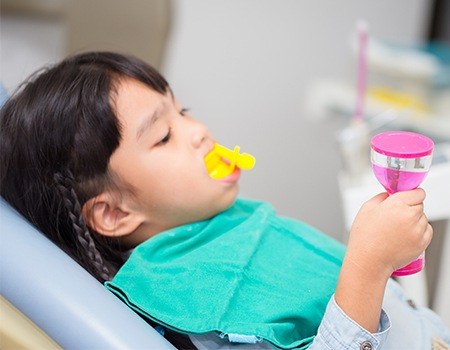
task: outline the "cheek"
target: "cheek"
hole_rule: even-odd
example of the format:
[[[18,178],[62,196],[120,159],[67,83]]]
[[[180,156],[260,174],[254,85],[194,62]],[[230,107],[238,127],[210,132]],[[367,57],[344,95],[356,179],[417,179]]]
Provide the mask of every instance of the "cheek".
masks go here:
[[[165,172],[161,167],[160,171],[148,173],[147,176],[139,175],[141,179],[139,182],[144,184],[142,191],[142,195],[144,195],[146,201],[151,201],[162,204],[176,203],[184,200],[192,194],[195,194],[201,185],[201,181],[198,181],[198,177],[192,176],[192,173],[187,173],[182,171],[178,171],[173,167],[166,170]]]
[[[167,177],[163,180],[167,181],[162,186],[162,190],[173,200],[186,200],[186,199],[195,201],[196,197],[201,197],[204,193],[209,191],[211,189],[207,185],[202,177],[191,174],[176,174],[175,176],[169,178]]]
[[[159,201],[170,207],[185,207],[194,209],[200,206],[202,207],[210,205],[210,200],[211,196],[214,196],[215,191],[209,182],[209,178],[206,178],[193,172],[189,173],[174,173],[166,174],[162,179],[152,195],[153,198],[156,194],[160,196]]]

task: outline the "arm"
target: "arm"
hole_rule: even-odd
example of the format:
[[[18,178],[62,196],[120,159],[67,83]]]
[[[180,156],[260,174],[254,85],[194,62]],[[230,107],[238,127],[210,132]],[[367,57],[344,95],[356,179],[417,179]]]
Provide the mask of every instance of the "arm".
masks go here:
[[[388,279],[394,270],[407,264],[421,254],[431,241],[432,230],[423,211],[423,202],[425,195],[424,190],[418,189],[392,195],[382,194],[376,196],[364,204],[356,217],[350,233],[348,248],[342,267],[335,295],[330,302],[319,329],[319,333],[310,349],[334,349],[353,348],[351,342],[357,350],[364,341],[370,341],[374,347],[381,346],[390,325],[387,316],[382,310],[383,297]]]

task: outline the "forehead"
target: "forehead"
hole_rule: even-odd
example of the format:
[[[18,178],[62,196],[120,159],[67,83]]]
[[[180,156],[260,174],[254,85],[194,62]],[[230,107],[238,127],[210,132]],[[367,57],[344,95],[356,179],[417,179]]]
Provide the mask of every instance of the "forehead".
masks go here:
[[[166,93],[162,94],[154,90],[150,87],[138,81],[131,79],[125,79],[118,84],[114,101],[114,106],[115,112],[121,131],[121,145],[130,144],[138,145],[147,139],[147,137],[156,133],[160,130],[163,124],[158,122],[171,112],[177,105],[174,100],[171,90],[168,88]]]
[[[132,109],[143,108],[148,108],[155,104],[159,103],[166,96],[154,90],[150,87],[139,81],[129,78],[122,79],[118,82],[115,95],[113,100],[115,108],[118,112]]]
[[[154,90],[150,87],[134,79],[122,79],[117,86],[115,95],[113,99],[113,105],[120,123],[135,121],[154,113],[158,109],[164,108],[173,102],[170,90],[164,94],[162,94]]]

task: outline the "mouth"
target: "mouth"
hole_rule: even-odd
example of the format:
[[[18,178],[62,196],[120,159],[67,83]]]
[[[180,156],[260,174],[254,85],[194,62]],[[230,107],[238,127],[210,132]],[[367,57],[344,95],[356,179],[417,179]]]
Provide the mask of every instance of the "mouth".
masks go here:
[[[245,153],[239,153],[241,147],[237,146],[232,150],[227,148],[216,143],[211,151],[205,156],[204,160],[207,171],[211,178],[227,182],[234,182],[238,180],[240,176],[240,169],[249,169],[253,168],[255,161],[254,157]]]
[[[235,177],[236,170],[241,170],[233,164],[228,159],[215,155],[213,156],[208,156],[206,163],[206,168],[209,175],[212,179],[217,180],[223,180]]]
[[[241,170],[237,167],[235,167],[231,174],[225,177],[216,180],[218,181],[228,183],[237,183],[240,178],[241,174]]]

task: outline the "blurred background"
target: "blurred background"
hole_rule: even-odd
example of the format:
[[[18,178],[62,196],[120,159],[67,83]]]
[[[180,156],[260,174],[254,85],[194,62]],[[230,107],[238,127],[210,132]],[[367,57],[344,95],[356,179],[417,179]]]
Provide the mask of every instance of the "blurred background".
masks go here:
[[[427,291],[420,296],[450,322],[450,277],[449,244],[450,192],[450,48],[450,2],[446,0],[350,0],[343,2],[328,0],[301,1],[291,0],[126,0],[1,0],[1,80],[10,94],[31,73],[68,55],[92,49],[106,49],[135,54],[158,68],[168,80],[181,103],[198,119],[206,123],[219,142],[232,147],[238,143],[244,151],[255,155],[257,162],[255,169],[242,175],[241,195],[271,202],[280,214],[303,220],[344,242],[354,216],[361,203],[384,189],[374,181],[367,161],[353,161],[360,156],[347,152],[349,141],[343,132],[351,123],[354,114],[358,47],[356,24],[361,19],[368,25],[367,78],[364,117],[370,134],[389,128],[407,129],[425,133],[436,141],[435,163],[424,185],[428,193],[427,206],[435,231],[435,242],[427,254]]]

